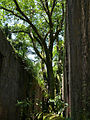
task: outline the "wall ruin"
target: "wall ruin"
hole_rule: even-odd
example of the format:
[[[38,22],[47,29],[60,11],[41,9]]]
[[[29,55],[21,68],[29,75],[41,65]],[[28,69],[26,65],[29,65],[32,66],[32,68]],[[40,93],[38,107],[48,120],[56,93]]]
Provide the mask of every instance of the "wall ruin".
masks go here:
[[[33,91],[32,90],[36,91],[34,96],[39,96],[41,100],[42,99],[41,94],[41,89],[35,80],[31,72],[27,72],[25,69],[25,63],[23,63],[22,59],[16,54],[15,53],[12,47],[8,41],[7,42],[6,38],[1,29],[0,30],[0,120],[19,120],[19,112],[16,106],[17,100],[22,100],[26,98],[31,96],[31,98],[33,97],[32,95]],[[38,92],[37,90],[38,88]]]

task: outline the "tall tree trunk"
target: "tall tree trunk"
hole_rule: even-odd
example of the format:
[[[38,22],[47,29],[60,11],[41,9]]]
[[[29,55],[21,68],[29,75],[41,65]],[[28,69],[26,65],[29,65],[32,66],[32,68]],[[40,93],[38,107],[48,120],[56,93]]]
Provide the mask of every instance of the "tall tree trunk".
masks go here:
[[[69,103],[69,107],[71,110],[69,109],[68,112],[72,114],[71,115],[72,120],[89,120],[90,118],[90,113],[89,115],[90,109],[90,70],[90,11],[90,1],[88,0],[68,0],[67,3],[66,28],[66,60],[65,65],[66,63],[65,72],[65,76],[64,80],[65,86],[65,101]]]
[[[43,60],[41,58],[41,66],[43,77],[45,83],[45,87],[47,87],[47,77],[45,68],[45,64]],[[44,57],[44,50],[42,50],[42,54]]]
[[[57,37],[56,41],[57,53],[58,53],[57,60],[57,68],[58,66],[57,75],[59,76],[59,80],[56,75],[56,94],[60,94],[60,90],[61,86],[60,84],[62,81],[62,75],[61,77],[62,73],[62,67],[61,69],[62,65],[61,61],[62,63],[61,56],[61,52],[62,52],[60,47],[59,44],[59,38]]]
[[[54,98],[54,94],[55,84],[55,80],[53,72],[52,62],[49,58],[46,65],[47,69],[47,73],[48,85],[48,91],[51,99],[52,98],[53,99]]]

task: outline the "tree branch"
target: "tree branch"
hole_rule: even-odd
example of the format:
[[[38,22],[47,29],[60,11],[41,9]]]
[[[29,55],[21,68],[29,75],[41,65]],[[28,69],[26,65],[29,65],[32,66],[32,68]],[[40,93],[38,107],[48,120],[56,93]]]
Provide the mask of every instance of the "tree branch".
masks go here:
[[[45,57],[44,59],[41,54],[38,50],[35,44],[34,39],[30,33],[29,35],[32,41],[33,45],[33,47],[36,53],[42,60],[43,61],[46,63]]]
[[[42,15],[44,18],[47,24],[49,24],[49,23],[43,14]]]
[[[51,17],[53,12],[53,11],[56,4],[56,0],[54,0],[53,3],[53,5],[51,11]]]
[[[33,36],[38,42],[42,48],[43,49],[44,49],[46,53],[47,50],[47,46],[44,38],[41,42],[34,34]]]
[[[59,29],[58,27],[57,30],[55,34],[55,38],[53,35],[53,30],[51,28],[50,33],[50,38],[49,49],[51,52],[51,54],[52,56],[53,44],[55,40],[58,36],[58,35],[62,29],[63,25],[64,17],[64,4],[62,2],[62,10],[63,14],[62,12],[62,18],[59,25]]]
[[[31,36],[30,32],[24,31],[24,30],[19,30],[19,31],[11,31],[11,33],[20,33],[20,32],[24,32],[24,33],[28,34],[31,39],[34,47],[35,47],[36,52],[38,55],[41,58],[40,54],[38,53],[40,51],[36,50],[37,48],[35,47],[34,38],[37,40],[37,41],[40,44],[40,46],[45,48],[45,43],[43,43],[34,34],[33,37]],[[35,37],[33,38],[33,37]],[[44,58],[43,59],[44,59]],[[44,62],[45,62],[45,61]]]
[[[48,15],[47,10],[42,0],[40,0],[41,3],[46,13],[46,15],[47,13]]]
[[[59,27],[58,26],[56,33],[55,34],[54,41],[58,36],[58,35],[61,31],[63,26],[64,16],[64,4],[62,2],[62,10],[63,14],[62,12],[62,18],[60,22]]]
[[[37,40],[41,47],[43,47],[43,45],[41,41],[33,34],[34,38]]]
[[[44,3],[43,0],[40,0],[43,7],[49,19],[50,16],[49,8],[48,8],[48,1],[47,0],[45,0],[45,4]],[[46,5],[46,6],[45,6]]]
[[[46,18],[45,18],[45,15],[42,14],[43,17],[44,17],[45,21],[49,24]],[[43,6],[40,3],[37,4],[40,5],[43,8]],[[45,11],[45,12],[47,12]],[[45,10],[45,9],[44,9]]]
[[[38,35],[39,38],[40,39],[42,40],[42,38],[41,35],[38,32],[37,28],[35,27],[29,19],[21,10],[16,0],[13,0],[16,5],[17,8],[16,9],[23,17],[20,16],[13,11],[8,9],[1,6],[0,6],[0,9],[4,9],[5,11],[12,13],[12,15],[15,15],[17,17],[25,21],[30,24],[34,31],[35,31],[35,33]],[[24,17],[24,18],[23,18]]]
[[[45,2],[48,13],[50,13],[48,5],[48,0],[45,0]]]
[[[0,5],[0,9],[2,9],[8,12],[12,13],[12,15],[14,15],[19,18],[27,22],[27,20],[20,16],[15,13],[14,12],[14,11],[8,9],[1,6]]]
[[[30,22],[29,18],[22,12],[16,0],[13,0],[16,6],[16,9],[26,20]]]
[[[20,31],[13,30],[15,31],[11,31],[11,33],[18,33],[22,32],[28,34],[29,35],[31,33],[23,30],[18,30]],[[38,42],[41,46],[43,46],[40,40],[34,35],[33,36]],[[29,37],[31,38],[30,35]]]
[[[51,18],[51,14],[50,14],[49,8],[48,8],[48,1],[47,0],[45,0],[45,4],[44,4],[43,0],[40,0],[43,7],[47,15],[49,20],[50,29],[54,25],[52,24],[52,18]],[[45,6],[46,5],[46,6]]]
[[[16,0],[13,0],[16,5],[17,8],[15,9],[23,16],[23,18],[24,16],[27,21],[31,26],[41,40],[42,38],[40,34],[39,34],[37,29],[32,23],[29,19],[21,10]]]
[[[10,32],[13,33],[18,33],[22,32],[28,34],[29,34],[29,32],[22,30],[19,31],[15,30]]]
[[[45,41],[47,37],[50,32],[50,29],[46,34],[44,38],[44,42]]]

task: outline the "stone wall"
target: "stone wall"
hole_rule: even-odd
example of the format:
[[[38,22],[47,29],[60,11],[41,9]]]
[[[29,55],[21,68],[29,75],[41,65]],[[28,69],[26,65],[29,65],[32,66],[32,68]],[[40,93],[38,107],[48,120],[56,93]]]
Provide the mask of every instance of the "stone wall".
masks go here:
[[[16,106],[17,100],[22,100],[26,98],[31,96],[32,99],[34,90],[35,94],[34,96],[38,96],[42,99],[40,96],[41,96],[41,89],[35,80],[32,74],[32,72],[27,72],[25,69],[25,63],[23,63],[22,59],[16,55],[10,44],[6,39],[6,38],[1,29],[0,30],[0,120],[19,120],[19,116],[17,107]],[[37,90],[38,88],[38,92]]]
[[[66,10],[67,8],[66,19],[66,33],[65,43],[66,53],[65,60],[64,85],[64,97],[65,101],[69,104],[69,106],[66,112],[67,118],[69,115],[72,119],[73,120],[89,120],[90,118],[90,11],[90,1],[88,0],[67,0],[67,5]]]

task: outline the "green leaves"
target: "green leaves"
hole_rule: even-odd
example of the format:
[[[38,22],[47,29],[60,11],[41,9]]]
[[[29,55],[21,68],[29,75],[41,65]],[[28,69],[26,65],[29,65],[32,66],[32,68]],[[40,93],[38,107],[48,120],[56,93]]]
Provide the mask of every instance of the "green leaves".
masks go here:
[[[20,101],[17,100],[17,104],[16,105],[20,107],[27,107],[27,106],[31,107],[32,103],[28,98],[27,99]]]
[[[47,32],[49,29],[48,21],[48,17],[42,5],[40,0],[19,0],[17,1],[18,3],[20,8],[24,13],[32,22],[39,30],[41,34]],[[57,0],[56,0],[55,7],[53,10],[52,19],[54,27],[56,27],[57,24],[59,24],[60,18],[62,16],[61,13],[62,13],[61,8],[61,2]],[[19,16],[21,16],[14,2],[9,0],[1,0],[0,2],[2,7],[6,8],[13,11],[13,12]],[[48,2],[48,6],[50,13],[51,11],[51,10],[53,6],[53,2],[54,0],[53,1],[49,0]],[[5,14],[10,16],[11,15],[7,13],[9,12],[5,12],[3,15]]]
[[[57,96],[53,99],[49,99],[50,104],[51,103],[54,103],[54,112],[59,114],[63,112],[68,105],[67,103],[63,103],[65,102],[61,100],[61,96],[59,95],[55,95]]]

